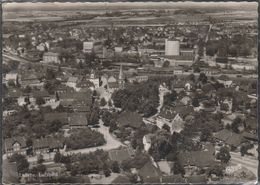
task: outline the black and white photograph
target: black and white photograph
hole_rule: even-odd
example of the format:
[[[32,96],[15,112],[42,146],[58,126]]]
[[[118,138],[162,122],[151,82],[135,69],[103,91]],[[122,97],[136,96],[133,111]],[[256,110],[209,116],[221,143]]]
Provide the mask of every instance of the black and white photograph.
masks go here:
[[[146,2],[114,1],[97,2],[2,2],[2,151],[2,184],[13,184],[57,183],[98,184],[239,184],[256,184],[258,180],[258,92],[258,2],[209,2],[178,1],[174,2]]]

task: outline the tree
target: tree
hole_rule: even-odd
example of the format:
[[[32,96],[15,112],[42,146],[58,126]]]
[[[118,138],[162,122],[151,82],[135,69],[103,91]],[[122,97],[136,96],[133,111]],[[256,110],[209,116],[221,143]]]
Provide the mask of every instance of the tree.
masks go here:
[[[192,105],[195,107],[199,107],[200,105],[198,99],[199,98],[193,98],[192,101]]]
[[[120,170],[119,165],[117,161],[114,161],[111,165],[111,169],[113,173],[120,173]]]
[[[56,74],[53,70],[49,69],[47,69],[46,72],[45,76],[47,80],[54,80],[56,78]]]
[[[13,87],[15,87],[15,82],[13,80],[9,80],[11,81],[8,81],[7,85],[8,83],[8,86]]]
[[[170,63],[167,59],[163,64],[162,68],[163,67],[169,67]]]
[[[239,133],[239,126],[241,126],[242,122],[241,118],[240,117],[236,117],[232,123],[231,126],[232,131],[236,133]]]
[[[26,86],[24,90],[22,91],[25,93],[30,93],[32,90],[30,86]]]
[[[208,172],[208,176],[212,176],[210,175],[214,174],[219,177],[223,177],[224,173],[223,174],[224,168],[224,167],[220,165],[217,165],[212,167],[210,168],[209,168]]]
[[[206,77],[205,73],[200,73],[198,80],[202,82],[203,84],[207,83],[207,75]]]
[[[18,172],[22,174],[28,172],[29,168],[29,163],[26,158],[26,157],[20,154],[13,154],[10,159],[10,162],[16,162]]]
[[[171,170],[172,172],[172,173],[177,175],[178,174],[182,174],[180,175],[184,176],[185,172],[184,168],[180,165],[179,161],[176,161],[173,166]]]
[[[37,162],[38,164],[42,164],[44,161],[43,155],[40,154],[38,157]]]
[[[55,163],[59,163],[61,161],[62,155],[61,156],[60,152],[56,152],[55,156],[54,157],[54,161]]]
[[[220,151],[221,152],[217,153],[216,158],[217,159],[224,163],[227,163],[231,158],[231,156],[228,148],[226,147],[222,147],[221,146]]]
[[[165,123],[162,127],[162,129],[164,129],[168,132],[172,131],[171,130],[170,127],[166,124]]]
[[[164,105],[171,105],[171,103],[175,101],[177,98],[177,92],[173,90],[172,92],[165,95],[164,98]]]
[[[103,166],[103,171],[105,176],[108,177],[109,177],[111,173],[109,168],[107,167],[109,166],[105,163]]]
[[[195,82],[196,81],[195,76],[194,74],[190,74],[188,77],[188,81],[189,80],[193,82]]]
[[[100,106],[105,106],[107,103],[105,99],[106,98],[102,98],[100,102]]]
[[[204,141],[209,141],[209,140],[211,136],[212,132],[209,128],[204,128],[206,129],[203,129],[201,133],[200,140],[206,142]]]
[[[200,73],[200,68],[199,67],[195,67],[193,71],[196,73]]]
[[[40,106],[41,105],[45,104],[45,100],[41,97],[37,97],[36,100],[36,104]]]

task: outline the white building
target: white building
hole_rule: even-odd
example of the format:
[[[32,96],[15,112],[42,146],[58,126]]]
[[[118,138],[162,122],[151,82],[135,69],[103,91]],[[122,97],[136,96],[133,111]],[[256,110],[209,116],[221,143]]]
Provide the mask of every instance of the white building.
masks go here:
[[[61,56],[57,53],[51,52],[45,52],[43,55],[43,61],[41,62],[46,63],[55,63],[60,64],[61,60],[60,62],[59,56]]]
[[[87,42],[83,42],[83,52],[85,53],[89,53],[93,51],[94,47],[94,42],[92,41],[85,41]]]
[[[7,73],[5,77],[6,82],[11,81],[13,81],[16,86],[17,82],[18,76],[17,72],[12,71],[8,73]]]
[[[180,54],[180,42],[177,40],[170,40],[166,39],[165,42],[165,55],[168,56],[179,56]]]

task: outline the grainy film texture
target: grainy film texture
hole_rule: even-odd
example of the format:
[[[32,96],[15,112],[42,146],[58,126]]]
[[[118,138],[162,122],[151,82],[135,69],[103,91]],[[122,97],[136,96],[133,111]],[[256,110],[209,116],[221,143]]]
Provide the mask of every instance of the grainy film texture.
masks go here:
[[[99,184],[132,183],[250,183],[256,181],[258,165],[257,108],[257,34],[258,3],[254,2],[158,2],[106,2],[92,3],[3,3],[3,39],[2,43],[3,73],[3,183],[94,183]]]

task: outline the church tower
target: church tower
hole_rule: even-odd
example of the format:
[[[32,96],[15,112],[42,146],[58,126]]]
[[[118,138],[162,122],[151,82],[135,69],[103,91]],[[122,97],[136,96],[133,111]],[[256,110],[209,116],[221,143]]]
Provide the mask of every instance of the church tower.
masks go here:
[[[122,89],[124,88],[124,80],[123,71],[123,67],[121,63],[120,67],[119,76],[118,78],[119,88]]]

